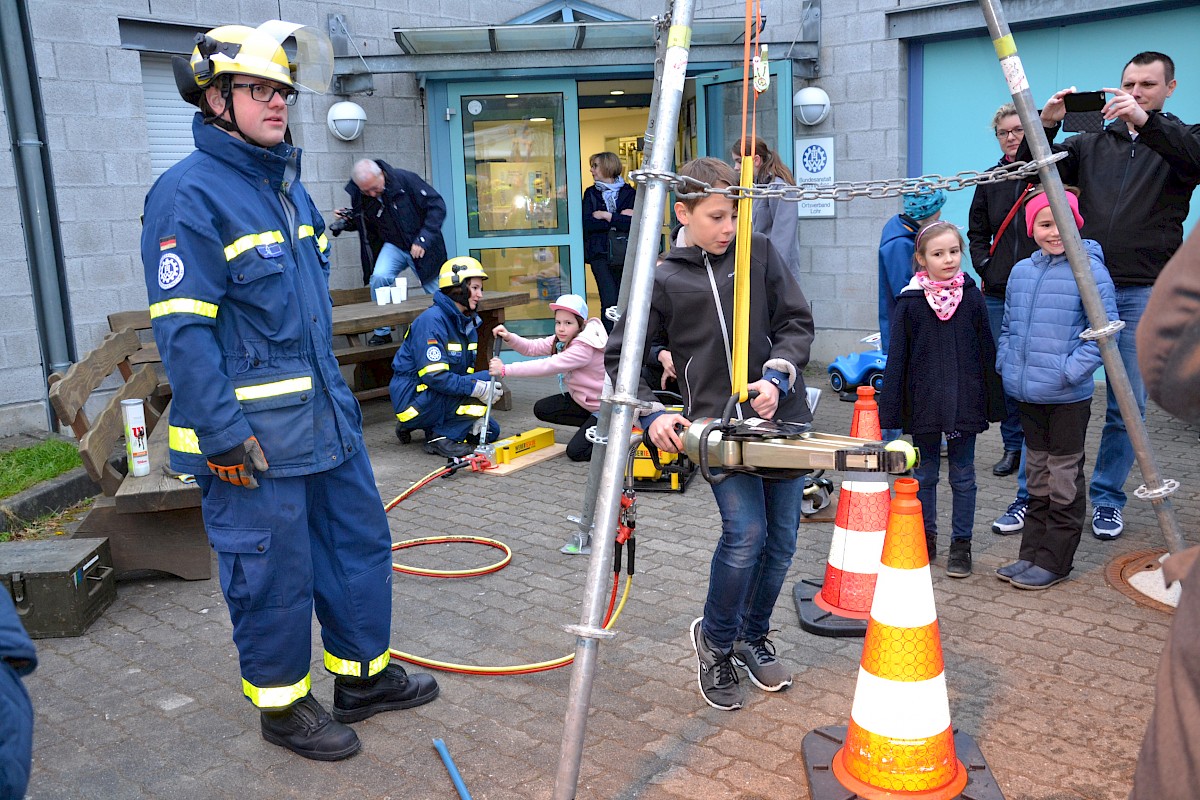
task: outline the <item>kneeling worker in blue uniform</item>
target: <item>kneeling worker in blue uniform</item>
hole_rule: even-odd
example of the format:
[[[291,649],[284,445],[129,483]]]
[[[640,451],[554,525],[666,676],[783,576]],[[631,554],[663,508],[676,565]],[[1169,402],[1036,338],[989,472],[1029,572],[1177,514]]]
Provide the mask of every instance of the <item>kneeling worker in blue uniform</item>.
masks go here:
[[[478,331],[481,321],[476,309],[483,296],[482,285],[487,276],[480,263],[472,257],[461,256],[447,260],[438,274],[439,292],[433,295],[433,304],[411,324],[392,364],[394,374],[390,384],[390,394],[397,417],[396,434],[404,442],[412,429],[425,429],[424,451],[449,458],[461,458],[474,452],[474,444],[467,441],[469,436],[477,439],[483,428],[486,402],[490,391],[493,402],[502,395],[502,387],[487,371],[475,372],[478,345]],[[501,428],[489,417],[487,441],[495,441]]]
[[[289,111],[300,87],[325,91],[333,63],[290,63],[282,43],[295,38],[300,54],[331,54],[324,32],[275,20],[256,27],[222,26],[198,37],[190,62],[177,58],[174,71],[181,96],[201,109],[192,122],[196,150],[161,176],[147,195],[141,248],[155,337],[173,390],[168,432],[172,468],[196,475],[208,537],[218,556],[221,587],[229,607],[245,696],[260,709],[262,738],[309,758],[328,761],[349,757],[361,747],[356,732],[346,725],[382,711],[414,707],[435,699],[439,687],[430,675],[410,674],[390,660],[391,596],[390,532],[363,441],[360,408],[342,377],[332,348],[327,245],[323,220],[300,182],[301,151],[284,141]],[[335,674],[332,717],[310,693],[311,629],[314,608],[321,626],[325,668]]]

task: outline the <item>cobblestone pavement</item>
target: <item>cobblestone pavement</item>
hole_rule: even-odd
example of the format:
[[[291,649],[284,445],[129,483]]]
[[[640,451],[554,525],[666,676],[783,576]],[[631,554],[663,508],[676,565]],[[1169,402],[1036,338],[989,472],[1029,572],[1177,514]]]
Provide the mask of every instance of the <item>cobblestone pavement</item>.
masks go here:
[[[83,637],[39,641],[41,668],[27,681],[38,713],[31,798],[450,798],[456,795],[431,739],[443,738],[476,800],[551,797],[571,676],[570,668],[516,677],[438,674],[443,695],[420,709],[382,714],[357,725],[364,749],[348,762],[309,762],[261,740],[255,711],[242,697],[227,612],[216,580],[192,582],[156,577],[121,582],[116,601]],[[989,522],[1012,500],[1016,478],[994,478],[989,468],[1001,454],[997,430],[980,437],[975,575],[962,581],[946,578],[941,559],[932,567],[953,723],[975,737],[1007,798],[1121,800],[1129,789],[1135,757],[1153,701],[1152,681],[1170,617],[1136,604],[1106,584],[1103,568],[1117,555],[1163,546],[1150,506],[1131,500],[1123,538],[1101,543],[1085,531],[1071,581],[1044,592],[1019,592],[994,579],[990,571],[1016,555],[1017,538],[992,535]],[[578,790],[579,798],[792,800],[809,797],[799,743],[815,727],[847,724],[863,640],[816,637],[800,630],[790,594],[796,580],[822,576],[831,538],[831,523],[802,525],[798,552],[774,618],[779,655],[795,668],[794,686],[771,696],[748,685],[748,706],[737,713],[711,710],[698,695],[687,625],[701,610],[718,518],[708,487],[699,478],[685,494],[639,494],[637,575],[615,639],[601,644]],[[560,457],[508,477],[462,474],[419,491],[389,514],[396,540],[445,533],[476,533],[505,541],[515,553],[507,569],[482,577],[454,581],[396,575],[393,630],[397,649],[442,660],[492,665],[538,662],[573,653],[574,639],[562,627],[579,621],[587,560],[557,552],[573,528],[564,516],[579,511],[587,467]],[[1149,424],[1161,470],[1184,483],[1173,504],[1186,537],[1195,542],[1199,516],[1196,431],[1152,409]],[[391,498],[440,464],[416,445],[398,446],[386,401],[366,407],[367,437],[382,496]],[[404,562],[448,569],[486,563],[495,552],[476,547],[439,545],[403,551]],[[499,414],[508,432],[532,428],[531,401],[557,387],[553,381],[517,381],[517,410]],[[820,429],[847,433],[852,408],[827,394],[817,416]],[[332,681],[313,652],[314,694],[331,703]],[[1088,458],[1095,452],[1103,416],[1102,388],[1092,417]],[[948,531],[949,495],[943,480],[942,531]]]

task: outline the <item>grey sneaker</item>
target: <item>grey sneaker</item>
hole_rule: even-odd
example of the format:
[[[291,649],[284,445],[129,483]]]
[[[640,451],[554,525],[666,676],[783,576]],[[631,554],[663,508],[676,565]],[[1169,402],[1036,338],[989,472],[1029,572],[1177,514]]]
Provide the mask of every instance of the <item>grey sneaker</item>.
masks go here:
[[[792,676],[776,656],[774,644],[766,636],[753,641],[738,640],[734,642],[732,654],[734,663],[747,669],[748,676],[755,685],[764,691],[773,692],[785,690],[792,684]]]
[[[732,662],[732,653],[721,654],[711,646],[701,630],[702,617],[698,617],[693,622],[690,629],[692,641],[698,660],[698,685],[705,700],[710,706],[722,710],[739,710],[743,704],[743,691],[739,683],[737,671]]]
[[[1015,500],[1008,508],[1005,513],[998,517],[993,524],[992,532],[1000,535],[1009,535],[1017,533],[1023,529],[1024,521],[1028,506],[1025,501]]]

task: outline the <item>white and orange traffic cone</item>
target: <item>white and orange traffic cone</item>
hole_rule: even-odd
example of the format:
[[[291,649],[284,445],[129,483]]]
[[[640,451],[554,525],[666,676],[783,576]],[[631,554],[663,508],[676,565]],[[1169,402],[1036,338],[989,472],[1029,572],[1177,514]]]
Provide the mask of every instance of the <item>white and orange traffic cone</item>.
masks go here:
[[[877,401],[874,399],[875,389],[870,386],[858,386],[857,391],[858,398],[855,402],[853,412],[850,436],[878,441],[882,441],[882,432]]]
[[[865,636],[890,507],[889,479],[885,473],[846,472],[843,476],[839,492],[832,539],[823,581],[801,580],[795,587],[793,593],[802,628],[811,633],[827,636]],[[859,386],[851,428],[851,436],[879,441],[881,432],[878,409],[872,386]]]
[[[958,756],[956,743],[969,742],[966,748],[974,757],[979,751],[965,734],[955,734],[951,724],[941,644],[916,479],[902,478],[896,481],[875,591],[848,728],[827,728],[809,733],[802,745],[814,800],[845,796],[845,789],[866,800],[899,800],[903,798],[946,800],[959,796],[978,771],[980,792],[970,797],[1001,796],[987,793],[988,783],[997,789],[979,755],[968,770]],[[831,769],[842,794],[822,794],[814,784],[813,773],[827,773]],[[841,742],[841,747],[815,769],[811,759],[822,746],[809,741],[814,735],[824,743]]]

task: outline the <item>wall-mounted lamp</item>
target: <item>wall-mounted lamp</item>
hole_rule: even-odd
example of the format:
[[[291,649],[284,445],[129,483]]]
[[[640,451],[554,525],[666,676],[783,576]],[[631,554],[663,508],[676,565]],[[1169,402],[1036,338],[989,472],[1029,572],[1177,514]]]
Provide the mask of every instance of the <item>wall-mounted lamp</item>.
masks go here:
[[[827,93],[818,87],[810,86],[801,89],[794,94],[793,101],[793,109],[795,117],[798,121],[807,126],[815,126],[826,120],[831,110],[831,101]]]
[[[331,106],[327,114],[327,124],[330,131],[337,139],[348,142],[353,141],[360,137],[365,128],[366,114],[363,108],[354,102],[342,101]]]

